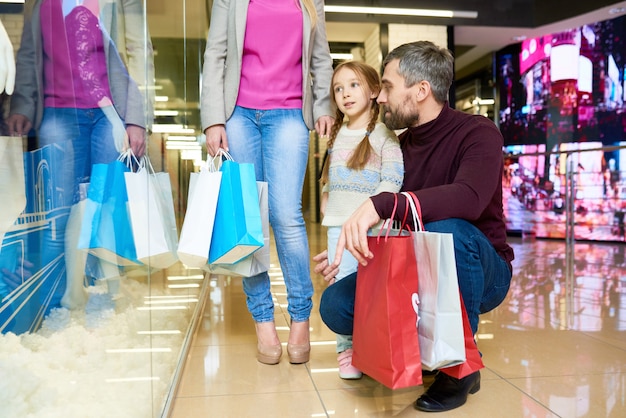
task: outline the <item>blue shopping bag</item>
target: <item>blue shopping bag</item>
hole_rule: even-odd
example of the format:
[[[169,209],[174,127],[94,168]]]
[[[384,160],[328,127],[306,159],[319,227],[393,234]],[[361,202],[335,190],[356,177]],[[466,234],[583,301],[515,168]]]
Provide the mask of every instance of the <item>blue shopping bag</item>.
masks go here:
[[[253,164],[247,163],[239,163],[229,160],[222,162],[221,170],[222,175],[209,253],[209,263],[232,264],[255,252],[264,245],[264,239],[256,179]]]
[[[108,164],[93,164],[92,171],[84,212],[79,239],[78,248],[87,250],[90,254],[119,266],[143,265],[137,258],[128,208],[128,196],[125,182],[124,173],[130,171],[129,167],[120,159]]]

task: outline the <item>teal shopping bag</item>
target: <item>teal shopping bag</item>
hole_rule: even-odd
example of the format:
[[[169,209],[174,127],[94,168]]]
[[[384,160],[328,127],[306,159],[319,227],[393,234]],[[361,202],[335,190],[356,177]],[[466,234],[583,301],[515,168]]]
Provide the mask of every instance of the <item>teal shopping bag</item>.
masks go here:
[[[128,197],[124,175],[129,169],[123,161],[117,160],[108,164],[93,164],[92,171],[85,206],[78,246],[79,249],[84,249],[96,257],[120,266],[140,265],[142,264],[137,258],[128,208]]]
[[[221,170],[222,175],[209,253],[209,263],[232,264],[253,253],[264,246],[264,238],[254,165],[249,163],[239,163],[229,160],[222,162]]]

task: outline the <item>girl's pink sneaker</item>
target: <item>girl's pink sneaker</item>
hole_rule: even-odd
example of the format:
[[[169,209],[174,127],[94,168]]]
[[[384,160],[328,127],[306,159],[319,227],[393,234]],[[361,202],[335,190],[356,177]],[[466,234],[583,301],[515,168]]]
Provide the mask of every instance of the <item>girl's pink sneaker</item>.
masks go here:
[[[339,354],[338,358],[339,366],[339,374],[342,379],[350,380],[354,380],[362,378],[362,373],[360,370],[353,366],[351,362],[352,360],[353,349],[348,349]]]

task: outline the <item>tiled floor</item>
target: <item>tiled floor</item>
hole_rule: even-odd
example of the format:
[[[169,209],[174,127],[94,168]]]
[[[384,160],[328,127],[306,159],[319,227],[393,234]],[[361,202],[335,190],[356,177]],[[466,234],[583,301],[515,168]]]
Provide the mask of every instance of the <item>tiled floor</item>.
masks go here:
[[[515,273],[509,297],[498,309],[482,316],[477,337],[485,365],[480,392],[470,396],[466,405],[450,412],[435,415],[450,417],[626,417],[626,264],[624,258],[626,247],[622,244],[576,244],[571,263],[565,257],[566,251],[564,241],[526,240],[512,237],[511,242],[516,252]],[[279,366],[262,365],[255,360],[256,340],[253,321],[247,311],[240,278],[212,277],[209,299],[187,360],[171,413],[172,418],[225,417],[409,417],[429,415],[413,410],[412,402],[424,391],[424,386],[392,391],[368,377],[355,381],[345,381],[338,378],[335,347],[335,337],[322,322],[316,308],[325,285],[322,278],[312,273],[315,289],[315,307],[311,319],[312,354],[310,362],[304,365],[290,365],[285,352]],[[285,288],[274,254],[271,272],[276,306],[276,320],[281,340],[285,345],[289,334]],[[311,255],[323,248],[324,234],[319,224],[309,224]],[[431,383],[433,378],[425,378],[425,386]]]

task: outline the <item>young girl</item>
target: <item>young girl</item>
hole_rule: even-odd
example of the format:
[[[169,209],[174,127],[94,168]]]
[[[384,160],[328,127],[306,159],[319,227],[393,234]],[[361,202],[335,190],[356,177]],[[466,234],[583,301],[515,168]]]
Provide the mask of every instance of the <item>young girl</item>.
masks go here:
[[[378,121],[379,107],[376,100],[381,88],[380,76],[374,68],[362,62],[348,61],[337,66],[332,77],[331,88],[331,95],[337,108],[335,119],[328,142],[328,158],[324,165],[321,178],[323,186],[321,203],[322,225],[327,226],[328,256],[330,261],[334,259],[336,247],[342,224],[367,198],[382,192],[398,192],[402,186],[404,171],[403,159],[398,139],[395,134]],[[352,336],[337,335],[337,347],[340,377],[344,379],[359,379],[362,375],[361,371],[352,366]],[[358,263],[349,252],[344,252],[335,281],[357,271]]]

